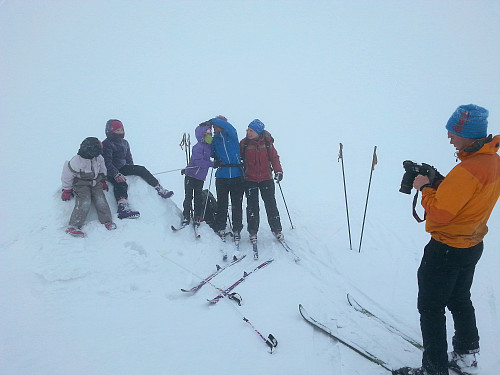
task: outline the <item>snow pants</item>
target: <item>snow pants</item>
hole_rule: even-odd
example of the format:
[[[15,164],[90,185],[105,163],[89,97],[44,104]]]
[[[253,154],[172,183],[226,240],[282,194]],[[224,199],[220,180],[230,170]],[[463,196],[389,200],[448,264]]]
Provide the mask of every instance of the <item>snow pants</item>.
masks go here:
[[[75,179],[73,186],[73,192],[75,196],[75,205],[69,222],[69,226],[77,228],[81,228],[85,221],[92,203],[95,205],[95,206],[100,223],[104,224],[112,221],[111,212],[102,188],[101,180],[99,177],[96,181],[92,180]],[[93,182],[97,185],[92,186]]]
[[[158,181],[144,166],[138,165],[130,165],[126,164],[118,171],[125,176],[135,175],[141,177],[145,182],[154,187],[158,185]],[[114,189],[114,195],[117,202],[121,199],[128,199],[128,183],[124,182],[117,183],[114,178],[108,175],[108,179],[112,184]]]
[[[452,342],[454,350],[460,354],[479,352],[479,338],[476,324],[475,311],[470,296],[470,292],[476,265],[483,253],[483,242],[469,248],[455,248],[435,240],[431,239],[424,249],[424,254],[417,274],[419,290],[418,295],[418,308],[420,315],[420,322],[424,348],[422,364],[429,374],[448,374],[447,343],[445,307],[449,309],[453,317],[455,333]]]
[[[204,203],[202,199],[202,193],[204,182],[203,181],[189,176],[185,176],[184,184],[185,192],[185,198],[183,204],[183,218],[189,220],[190,218],[192,208],[193,198],[194,196],[194,215],[193,217],[198,219],[202,217],[203,213],[203,208]]]
[[[268,223],[272,232],[281,232],[282,228],[278,209],[275,197],[275,185],[273,180],[271,179],[259,183],[246,181],[244,185],[247,202],[246,212],[247,216],[247,229],[250,234],[256,234],[259,229],[260,217],[259,213],[260,209],[259,204],[259,191],[265,206]]]
[[[226,227],[228,204],[229,194],[231,198],[232,222],[232,228],[234,232],[239,232],[243,229],[242,218],[242,204],[244,192],[243,177],[237,177],[235,178],[216,178],[217,210],[214,228],[215,231],[224,230]]]

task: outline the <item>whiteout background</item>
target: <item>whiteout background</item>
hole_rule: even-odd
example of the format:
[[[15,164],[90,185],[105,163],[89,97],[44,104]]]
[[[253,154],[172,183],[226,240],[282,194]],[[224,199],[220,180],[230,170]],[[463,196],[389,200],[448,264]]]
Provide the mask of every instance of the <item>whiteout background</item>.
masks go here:
[[[404,159],[433,164],[445,175],[455,164],[454,149],[448,142],[444,125],[457,105],[475,103],[490,109],[490,133],[499,133],[500,2],[490,1],[423,1],[419,2],[349,1],[6,1],[0,1],[0,157],[1,162],[0,323],[0,373],[9,375],[46,374],[253,374],[264,371],[275,374],[386,374],[383,370],[309,327],[298,314],[298,302],[341,334],[363,344],[394,366],[418,366],[421,354],[347,306],[344,293],[349,292],[370,309],[412,335],[419,337],[415,273],[428,238],[423,225],[415,222],[410,213],[411,197],[398,192]],[[104,137],[104,124],[110,118],[122,119],[135,161],[156,173],[185,166],[185,155],[178,145],[184,131],[194,136],[195,125],[218,114],[226,115],[242,137],[251,119],[260,118],[275,138],[285,173],[282,185],[295,228],[291,230],[281,196],[277,191],[286,238],[302,259],[297,266],[272,239],[263,216],[259,236],[261,261],[274,257],[274,263],[249,278],[237,290],[245,299],[242,308],[225,301],[209,308],[205,300],[217,294],[209,284],[193,297],[179,292],[210,272],[220,260],[219,241],[207,227],[201,228],[202,238],[196,242],[189,230],[174,234],[168,228],[178,222],[183,196],[183,178],[177,173],[159,175],[162,184],[177,193],[167,202],[141,180],[130,177],[130,202],[142,215],[138,221],[117,221],[118,229],[108,233],[91,213],[84,240],[74,239],[63,233],[74,203],[60,201],[60,175],[63,162],[75,154],[81,141],[88,136]],[[472,291],[481,335],[483,375],[494,375],[499,367],[499,306],[500,214],[495,209]],[[343,142],[354,251],[349,250],[341,169],[337,158],[339,142]],[[379,162],[374,171],[361,254],[357,251],[373,149],[376,144]],[[212,281],[223,288],[257,265],[247,258]],[[246,316],[265,335],[272,333],[279,341],[278,350],[272,356],[241,316]],[[240,251],[250,253],[250,243],[243,241]],[[114,213],[116,206],[110,192],[107,197]]]

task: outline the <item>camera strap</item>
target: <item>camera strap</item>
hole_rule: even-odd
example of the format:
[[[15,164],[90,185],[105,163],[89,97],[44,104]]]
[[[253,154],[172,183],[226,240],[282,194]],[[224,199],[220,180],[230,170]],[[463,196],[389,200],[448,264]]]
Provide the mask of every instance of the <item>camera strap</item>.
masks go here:
[[[418,198],[419,190],[418,191],[417,189],[413,199],[412,210],[414,211],[412,212],[413,216],[418,223],[424,222],[426,217],[426,212],[424,212],[424,219],[421,219],[416,211],[416,207]]]

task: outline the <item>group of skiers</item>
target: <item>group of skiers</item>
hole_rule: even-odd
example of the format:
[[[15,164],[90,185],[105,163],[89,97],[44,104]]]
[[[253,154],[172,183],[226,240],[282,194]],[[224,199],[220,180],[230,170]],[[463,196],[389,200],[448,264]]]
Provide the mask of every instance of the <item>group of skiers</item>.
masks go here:
[[[494,136],[487,134],[488,110],[472,104],[458,107],[445,126],[451,143],[455,146],[460,163],[445,177],[439,175],[439,181],[420,174],[413,179],[413,188],[422,192],[422,203],[427,215],[426,230],[432,237],[427,245],[418,272],[418,307],[424,348],[421,368],[404,367],[392,371],[394,375],[448,375],[450,367],[460,374],[477,374],[477,355],[479,351],[479,338],[474,309],[470,296],[475,267],[483,252],[483,239],[488,230],[486,223],[500,195],[500,135]],[[279,211],[276,204],[274,179],[278,184],[284,175],[273,139],[260,120],[255,119],[248,125],[245,138],[239,141],[236,129],[222,115],[197,125],[195,132],[198,142],[193,148],[193,154],[186,167],[181,171],[185,176],[185,190],[182,225],[188,225],[193,219],[193,225],[198,226],[204,215],[203,186],[210,167],[215,168],[217,203],[215,219],[211,227],[225,241],[229,198],[231,198],[232,234],[237,242],[241,237],[243,211],[242,207],[243,195],[247,198],[247,228],[251,242],[256,243],[259,226],[259,192],[263,199],[270,227],[276,239],[283,240]],[[91,204],[95,204],[100,222],[109,230],[116,229],[103,191],[108,189],[106,180],[113,184],[119,219],[139,217],[139,213],[128,206],[126,176],[138,175],[155,188],[162,198],[169,198],[174,193],[163,188],[145,167],[133,164],[130,146],[124,138],[123,124],[118,120],[109,120],[106,125],[106,138],[101,145],[97,138],[90,137],[83,140],[77,155],[64,165],[62,177],[63,186],[62,199],[67,201],[75,194],[76,201],[67,232],[74,236],[85,236],[81,229]],[[447,353],[445,308],[449,309],[453,316],[455,332],[452,340],[453,352]]]
[[[220,115],[210,120],[202,123],[194,130],[198,142],[193,148],[192,156],[188,165],[181,173],[185,173],[185,197],[183,207],[183,219],[181,225],[186,225],[190,223],[192,202],[194,196],[194,209],[192,217],[194,225],[199,225],[203,215],[204,206],[202,196],[203,183],[206,178],[209,167],[217,168],[215,175],[217,202],[217,208],[213,229],[224,241],[226,233],[229,197],[231,201],[232,236],[235,241],[240,241],[243,225],[243,211],[242,204],[244,194],[247,199],[246,215],[247,219],[247,229],[252,242],[256,242],[260,219],[259,212],[259,191],[264,203],[270,228],[277,239],[283,239],[280,217],[275,198],[275,188],[273,178],[277,183],[284,177],[278,154],[274,146],[274,140],[261,121],[257,119],[250,122],[246,131],[246,137],[240,141],[236,130],[227,120],[224,116]]]
[[[275,188],[273,178],[277,183],[283,179],[283,173],[278,154],[274,146],[274,140],[261,121],[257,119],[250,122],[246,131],[246,137],[240,141],[236,130],[224,116],[220,115],[198,125],[195,130],[197,142],[193,147],[192,154],[186,167],[180,172],[185,175],[184,183],[185,191],[182,226],[186,226],[191,222],[198,227],[203,219],[205,205],[202,196],[203,186],[210,168],[216,168],[215,178],[217,205],[214,222],[212,228],[225,241],[228,214],[229,196],[231,200],[232,235],[235,241],[240,241],[243,225],[243,196],[246,195],[248,204],[246,209],[249,237],[252,242],[256,242],[259,225],[259,191],[264,203],[270,228],[277,240],[283,239],[280,217],[275,198]],[[117,215],[119,219],[140,217],[140,212],[131,209],[128,200],[128,188],[126,176],[134,175],[139,176],[147,183],[153,187],[162,198],[170,198],[174,193],[162,187],[146,167],[134,164],[129,144],[125,137],[123,123],[115,118],[107,121],[105,129],[106,139],[101,143],[96,137],[88,137],[81,143],[79,151],[71,160],[64,163],[62,174],[62,200],[66,201],[75,195],[75,204],[66,232],[72,236],[85,237],[82,228],[92,203],[95,205],[99,221],[109,230],[116,229],[104,192],[109,190],[107,180],[111,183],[118,208]]]

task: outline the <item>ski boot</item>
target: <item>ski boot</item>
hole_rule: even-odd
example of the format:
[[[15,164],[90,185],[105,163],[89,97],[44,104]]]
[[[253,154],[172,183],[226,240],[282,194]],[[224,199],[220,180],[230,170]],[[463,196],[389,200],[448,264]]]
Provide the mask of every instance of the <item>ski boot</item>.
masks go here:
[[[200,225],[200,219],[199,217],[195,217],[194,219],[193,217],[193,224],[195,227],[199,227]]]
[[[405,367],[395,370],[393,370],[392,373],[394,375],[430,375],[422,368],[416,368]]]
[[[282,232],[280,231],[275,231],[277,232],[273,232],[273,234],[278,241],[282,241],[284,240],[284,236]]]
[[[155,188],[158,193],[159,196],[165,199],[172,197],[170,196],[173,196],[174,192],[163,188],[159,183]]]
[[[113,230],[117,228],[116,224],[113,222],[109,222],[104,224],[107,230]]]
[[[126,199],[120,199],[118,202],[118,209],[117,211],[119,220],[120,219],[132,219],[140,217],[140,213],[138,211],[134,211],[130,209],[128,202]]]
[[[73,227],[69,227],[66,229],[66,233],[67,233],[74,237],[85,237],[86,235],[84,232],[77,228]]]
[[[448,364],[450,369],[456,369],[460,371],[464,374],[472,375],[479,374],[479,370],[478,366],[477,355],[480,354],[476,351],[473,351],[473,353],[459,354],[454,351],[449,353],[448,354]]]
[[[227,234],[225,230],[226,229],[224,229],[216,231],[216,234],[220,237],[223,242],[227,241],[226,240],[226,234]]]

